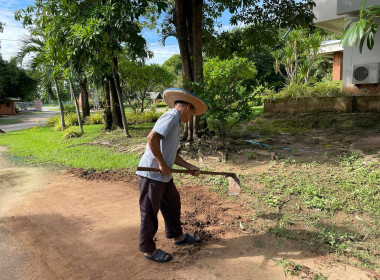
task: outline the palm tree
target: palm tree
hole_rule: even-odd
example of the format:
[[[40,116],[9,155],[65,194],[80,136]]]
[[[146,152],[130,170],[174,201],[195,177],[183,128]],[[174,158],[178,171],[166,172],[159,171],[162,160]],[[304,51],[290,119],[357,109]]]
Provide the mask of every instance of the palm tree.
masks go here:
[[[40,74],[40,80],[42,87],[47,88],[51,87],[54,82],[57,97],[59,105],[61,118],[61,130],[65,129],[64,113],[59,86],[58,83],[58,79],[56,75],[54,75],[53,66],[50,60],[46,58],[45,45],[45,41],[36,28],[31,31],[31,36],[23,40],[21,48],[17,55],[17,59],[21,63],[27,55],[34,55],[31,60],[30,66],[32,70],[37,70]]]
[[[309,78],[311,69],[312,69],[317,58],[318,52],[321,45],[323,41],[323,37],[319,34],[315,33],[310,35],[307,39],[305,39],[307,62],[307,68],[306,75],[304,75],[305,80],[305,84],[307,83]]]

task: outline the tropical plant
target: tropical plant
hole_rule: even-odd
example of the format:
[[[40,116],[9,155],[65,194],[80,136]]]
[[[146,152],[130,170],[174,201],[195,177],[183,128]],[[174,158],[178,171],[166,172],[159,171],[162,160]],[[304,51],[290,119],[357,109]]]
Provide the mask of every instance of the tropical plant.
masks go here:
[[[93,114],[89,116],[85,119],[85,124],[89,125],[100,124],[104,123],[104,119],[102,115],[98,113],[97,114]]]
[[[290,83],[297,82],[302,79],[305,84],[307,84],[312,70],[318,58],[317,56],[319,48],[324,38],[318,33],[313,33],[306,36],[305,31],[301,29],[291,30],[286,39],[286,44],[284,48],[274,51],[272,54],[275,59],[274,68],[276,73],[280,74],[284,79],[289,81]],[[282,72],[282,67],[285,69],[286,75]]]
[[[152,123],[158,120],[159,118],[163,113],[154,112],[150,111],[143,111],[145,112],[131,113],[126,113],[126,117],[128,124],[132,125],[133,124]]]
[[[372,6],[365,8],[367,0],[363,0],[360,7],[359,17],[350,18],[345,22],[349,21],[348,25],[345,27],[342,39],[342,44],[343,48],[347,43],[350,47],[359,42],[359,50],[361,54],[365,41],[366,41],[368,49],[372,50],[374,45],[375,39],[375,35],[378,29],[378,25],[375,21],[375,19],[380,17],[380,5]]]
[[[309,85],[302,83],[296,83],[295,81],[286,83],[284,87],[279,91],[277,95],[271,95],[266,98],[296,98],[319,97],[336,97],[342,95],[342,81],[334,81],[329,77],[325,77],[321,82],[317,82],[313,85]]]
[[[209,129],[213,129],[220,138],[222,146],[225,150],[226,138],[234,127],[240,122],[251,117],[253,108],[250,104],[254,99],[252,92],[249,92],[244,84],[246,80],[255,78],[257,71],[253,63],[244,58],[235,57],[228,60],[221,60],[215,57],[204,64],[204,83],[192,85],[209,106],[206,116],[208,121]]]
[[[83,133],[83,131],[79,131],[76,129],[72,127],[69,127],[65,129],[63,137],[66,138],[75,138],[80,137]]]
[[[45,74],[44,81],[48,86],[54,83],[61,116],[61,129],[65,129],[64,112],[58,80],[62,74],[58,65],[62,54],[59,50],[59,43],[55,43],[54,39],[48,36],[53,36],[49,31],[48,35],[44,33],[46,31],[41,28],[42,21],[46,20],[46,15],[42,18],[29,18],[29,14],[24,14],[19,10],[15,15],[16,19],[22,21],[24,25],[35,25],[31,32],[31,36],[23,41],[23,44],[20,51],[17,56],[21,62],[27,54],[35,53],[35,55],[30,66],[35,69],[39,67],[42,68],[42,72]],[[32,8],[28,9],[28,13],[31,13],[34,9]]]

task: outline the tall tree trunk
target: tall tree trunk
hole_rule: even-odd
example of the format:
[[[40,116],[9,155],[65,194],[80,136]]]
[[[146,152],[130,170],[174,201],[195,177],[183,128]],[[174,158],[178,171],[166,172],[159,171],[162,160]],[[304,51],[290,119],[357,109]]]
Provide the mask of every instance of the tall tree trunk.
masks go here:
[[[107,77],[105,84],[104,85],[104,92],[105,94],[103,104],[104,111],[105,129],[106,130],[108,131],[112,129],[112,114],[111,109],[110,94],[110,90],[109,85],[110,83]]]
[[[60,92],[57,79],[58,78],[54,77],[55,88],[56,88],[57,97],[59,105],[61,120],[61,129],[64,130],[65,128],[64,114],[64,110],[61,99],[60,94]]]
[[[188,16],[186,16],[186,12],[190,12],[189,11],[190,0],[175,0],[175,13],[174,17],[176,18],[174,20],[175,24],[181,57],[182,65],[182,72],[184,79],[184,85],[193,80],[192,76],[191,63],[189,44],[188,30],[187,27],[186,20]],[[191,8],[190,11],[191,14]]]
[[[116,90],[114,79],[113,77],[109,77],[110,98],[110,105],[112,117],[112,129],[120,128],[122,129],[123,128],[122,125],[121,115],[119,105],[117,101],[118,99],[117,95]]]
[[[192,0],[192,50],[193,60],[192,58],[193,64],[193,78],[194,82],[202,83],[203,79],[203,68],[202,45],[202,34],[203,0]],[[193,136],[192,137],[194,140],[199,139],[199,130],[201,129],[200,124],[200,116],[198,116],[193,118],[193,128],[192,132]]]
[[[190,60],[190,70],[191,74],[190,78],[187,82],[191,83],[195,81],[195,77],[194,75],[196,72],[194,68],[193,37],[193,16],[194,18],[193,12],[194,12],[192,0],[188,0],[185,4],[184,9],[185,7],[186,26],[187,30],[187,46],[189,50]],[[188,121],[187,126],[187,136],[186,141],[191,142],[193,142],[194,138],[193,139],[194,125],[193,118],[192,118]],[[189,85],[185,85],[185,89],[192,92],[193,91],[190,83]]]
[[[192,82],[201,82],[203,79],[202,37],[202,32],[203,0],[175,0],[175,12],[174,19],[181,56],[182,66],[182,72],[184,79],[184,89],[192,91],[190,84]],[[198,132],[200,128],[200,117],[194,117],[185,127],[184,132],[182,136],[182,140],[192,141],[198,138]]]
[[[81,99],[81,103],[83,118],[84,119],[89,116],[90,116],[90,110],[88,94],[87,87],[87,79],[86,77],[82,79],[78,79],[79,86],[80,90]]]
[[[174,20],[176,28],[177,37],[180,51],[182,64],[183,86],[185,90],[190,90],[189,83],[193,81],[192,73],[191,58],[189,44],[189,37],[187,23],[187,19],[189,16],[185,14],[191,11],[191,0],[175,0],[175,9]],[[180,140],[186,140],[193,136],[189,133],[190,127],[189,123],[186,123]]]
[[[74,88],[71,80],[69,77],[69,81],[70,87],[71,97],[74,102],[77,114],[78,120],[78,124],[82,133],[83,133],[83,128],[82,121],[80,113],[80,109],[79,108],[77,99],[75,95]]]
[[[140,113],[143,113],[144,109],[144,106],[145,98],[142,98],[141,100],[141,104]]]
[[[114,66],[112,69],[114,79],[119,103],[123,126],[125,135],[130,138],[131,137],[128,131],[128,128],[126,120],[125,111],[123,104],[122,93],[122,91],[120,85],[118,70],[118,62],[116,57],[113,57],[113,60]]]

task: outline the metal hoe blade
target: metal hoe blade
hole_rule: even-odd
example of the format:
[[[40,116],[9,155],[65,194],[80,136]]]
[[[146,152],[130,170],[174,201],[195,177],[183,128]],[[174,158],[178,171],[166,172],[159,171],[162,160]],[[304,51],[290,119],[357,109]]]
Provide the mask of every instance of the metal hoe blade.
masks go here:
[[[228,194],[231,195],[235,196],[240,194],[241,189],[240,185],[240,181],[238,177],[236,175],[228,178],[229,187]]]

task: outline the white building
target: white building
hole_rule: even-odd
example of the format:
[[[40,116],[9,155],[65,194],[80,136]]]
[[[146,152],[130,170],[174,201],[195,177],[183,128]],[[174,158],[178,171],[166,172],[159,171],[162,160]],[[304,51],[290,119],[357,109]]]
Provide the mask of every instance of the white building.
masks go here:
[[[372,50],[368,49],[365,42],[362,53],[359,52],[359,46],[355,46],[351,47],[347,45],[343,49],[339,41],[330,41],[326,42],[322,45],[320,50],[324,55],[332,57],[334,61],[333,66],[333,79],[338,80],[342,79],[343,85],[343,92],[347,94],[358,94],[364,89],[372,95],[380,93],[380,29],[375,36],[375,44]],[[352,17],[358,16],[362,0],[315,0],[316,6],[313,11],[316,17],[315,26],[342,34],[344,30],[344,22],[348,19]],[[380,0],[368,0],[366,7],[376,5],[380,5]],[[380,17],[375,20],[380,26]]]

